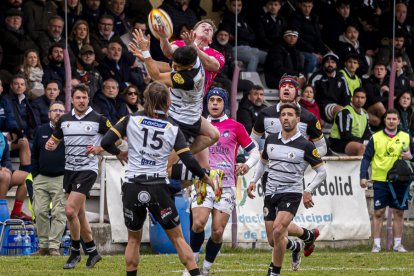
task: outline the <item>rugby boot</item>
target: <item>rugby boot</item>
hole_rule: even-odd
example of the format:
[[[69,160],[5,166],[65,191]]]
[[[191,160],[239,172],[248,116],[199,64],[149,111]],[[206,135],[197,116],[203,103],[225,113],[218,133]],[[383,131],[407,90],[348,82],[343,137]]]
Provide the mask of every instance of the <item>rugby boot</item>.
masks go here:
[[[318,228],[315,228],[311,230],[313,232],[314,236],[314,237],[311,241],[305,242],[304,252],[304,256],[306,257],[310,256],[313,252],[315,248],[315,243],[314,245],[315,240],[319,237],[320,233]]]
[[[296,249],[292,251],[292,270],[295,271],[299,270],[300,265],[301,261],[301,252],[304,246],[304,242],[299,240],[298,240],[296,241],[295,241],[297,245],[296,244]]]
[[[197,191],[197,204],[200,205],[203,203],[206,197],[207,193],[207,184],[203,182],[201,182],[200,185],[199,191]]]
[[[215,186],[215,202],[219,202],[221,198],[222,192],[222,182],[224,175],[224,171],[219,169],[217,170],[210,170],[210,178],[212,179]]]

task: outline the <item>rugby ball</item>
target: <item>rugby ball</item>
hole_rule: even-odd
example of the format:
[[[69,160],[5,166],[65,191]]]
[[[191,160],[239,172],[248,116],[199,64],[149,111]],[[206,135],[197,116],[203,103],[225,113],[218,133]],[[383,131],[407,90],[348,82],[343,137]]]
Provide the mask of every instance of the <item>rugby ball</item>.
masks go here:
[[[173,31],[173,25],[172,21],[170,17],[164,10],[156,8],[157,9],[152,9],[148,16],[148,24],[151,32],[153,36],[159,40],[160,38],[159,34],[155,31],[153,26],[156,25],[160,26],[164,26],[168,35],[168,39],[172,37]]]

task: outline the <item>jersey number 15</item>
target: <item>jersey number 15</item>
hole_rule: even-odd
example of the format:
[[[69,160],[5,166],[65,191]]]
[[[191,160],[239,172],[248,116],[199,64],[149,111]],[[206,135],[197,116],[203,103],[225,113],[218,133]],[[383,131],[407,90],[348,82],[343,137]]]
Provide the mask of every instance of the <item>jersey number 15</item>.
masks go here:
[[[150,143],[149,146],[153,149],[157,150],[163,147],[163,141],[159,136],[165,135],[164,134],[164,132],[155,130],[153,135],[152,137],[152,141],[155,143]],[[142,130],[144,133],[143,146],[146,147],[147,147],[148,142],[148,138],[149,130],[146,128],[142,128]]]

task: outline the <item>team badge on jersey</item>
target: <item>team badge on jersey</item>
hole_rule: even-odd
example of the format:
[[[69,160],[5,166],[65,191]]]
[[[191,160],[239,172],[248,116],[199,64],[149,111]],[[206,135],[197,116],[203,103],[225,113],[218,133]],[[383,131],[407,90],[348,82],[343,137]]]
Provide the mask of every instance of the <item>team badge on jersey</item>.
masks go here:
[[[150,194],[146,191],[141,191],[140,193],[139,191],[138,197],[138,201],[144,204],[149,202],[151,198]]]
[[[319,119],[316,123],[316,128],[319,130],[321,130],[321,125],[319,121]]]
[[[178,84],[184,84],[184,79],[181,75],[180,73],[175,73],[173,76],[174,83],[175,82]]]
[[[294,152],[289,152],[288,155],[288,159],[289,159],[293,160],[296,156]]]
[[[315,149],[312,151],[312,155],[317,158],[321,158],[321,157],[317,149]]]
[[[84,128],[84,131],[89,133],[90,132],[92,131],[92,126],[88,124],[88,126],[87,124]]]

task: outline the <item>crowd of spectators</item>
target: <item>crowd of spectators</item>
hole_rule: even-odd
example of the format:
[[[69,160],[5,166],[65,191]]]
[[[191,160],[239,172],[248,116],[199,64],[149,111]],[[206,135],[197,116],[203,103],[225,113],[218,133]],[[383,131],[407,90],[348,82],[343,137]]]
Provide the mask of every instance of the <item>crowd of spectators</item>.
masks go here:
[[[354,109],[360,116],[368,116],[367,129],[379,129],[382,124],[382,117],[387,110],[390,91],[394,90],[395,107],[400,111],[402,130],[414,134],[414,121],[412,109],[412,92],[414,85],[414,75],[411,61],[414,57],[414,25],[408,16],[414,5],[407,0],[399,0],[394,8],[391,1],[382,0],[366,1],[341,0],[333,1],[303,0],[291,1],[277,0],[243,1],[230,0],[226,1],[213,1],[213,9],[221,12],[220,22],[210,46],[220,52],[227,61],[215,79],[215,85],[223,87],[230,92],[236,56],[244,71],[258,72],[263,75],[267,88],[278,88],[279,79],[286,73],[296,76],[302,93],[298,101],[302,107],[314,113],[324,127],[339,124],[341,119],[336,116],[350,113],[356,116],[350,109],[357,103],[362,106]],[[36,130],[41,124],[49,123],[49,105],[58,99],[65,104],[65,86],[81,83],[86,84],[90,89],[91,104],[94,109],[104,114],[114,123],[127,114],[142,109],[142,93],[150,80],[142,61],[127,50],[134,28],[148,34],[147,16],[152,7],[149,0],[68,0],[66,7],[63,0],[3,0],[0,6],[0,77],[4,91],[0,88],[0,129],[11,143],[12,156],[24,156],[23,170],[28,171],[27,153],[23,154],[18,139],[25,138],[30,146]],[[171,17],[174,28],[172,40],[179,39],[182,32],[190,29],[206,13],[199,7],[199,1],[181,0],[164,0],[161,6]],[[263,87],[254,86],[246,91],[239,105],[238,117],[249,133],[259,113],[264,107]],[[160,61],[168,60],[162,53],[159,42],[152,36],[151,52],[153,59]],[[362,137],[358,137],[358,149],[349,151],[341,145],[343,152],[363,153],[363,142],[369,133],[359,127]],[[391,88],[391,68],[395,67],[395,85]],[[395,39],[391,21],[396,18]],[[67,54],[70,68],[64,61]],[[339,136],[343,134],[342,129],[337,130]],[[360,92],[354,100],[355,90]]]

